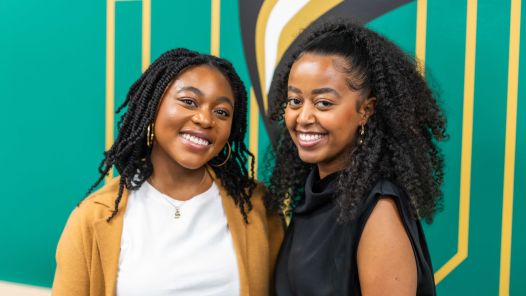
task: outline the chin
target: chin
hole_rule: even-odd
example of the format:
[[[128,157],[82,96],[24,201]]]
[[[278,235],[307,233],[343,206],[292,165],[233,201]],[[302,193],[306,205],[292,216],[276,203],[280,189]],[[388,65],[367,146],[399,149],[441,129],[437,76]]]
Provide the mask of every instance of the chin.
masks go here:
[[[199,169],[203,167],[209,162],[205,161],[204,161],[200,160],[202,161],[189,162],[181,163],[182,166],[186,168],[191,170],[195,170]]]
[[[304,162],[310,164],[316,164],[322,161],[322,158],[318,155],[312,155],[312,153],[299,152],[299,158]]]
[[[208,163],[208,160],[200,157],[198,158],[188,157],[181,159],[180,157],[179,159],[175,158],[175,161],[182,167],[186,169],[193,170],[199,169],[204,166]]]

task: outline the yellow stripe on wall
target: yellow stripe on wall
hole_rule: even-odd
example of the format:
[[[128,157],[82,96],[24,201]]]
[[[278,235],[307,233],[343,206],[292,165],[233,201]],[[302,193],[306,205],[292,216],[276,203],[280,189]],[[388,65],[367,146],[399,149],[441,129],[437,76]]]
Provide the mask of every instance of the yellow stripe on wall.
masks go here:
[[[115,4],[114,0],[106,0],[107,7],[106,14],[106,82],[105,105],[105,150],[109,150],[113,144],[114,136],[114,94],[115,54]],[[108,176],[106,178],[106,183],[113,178],[113,169],[110,169]]]
[[[257,178],[258,158],[258,150],[259,128],[259,110],[254,91],[253,87],[251,87],[250,92],[250,102],[249,125],[249,150],[254,154],[255,158],[255,168],[254,166],[255,173],[254,178]]]
[[[220,50],[220,8],[221,4],[220,0],[211,0],[211,34],[210,49],[211,55],[219,56]]]
[[[510,32],[508,74],[508,87],[507,102],[506,125],[505,152],[503,197],[501,242],[500,270],[499,289],[499,296],[509,296],[512,229],[514,182],[515,148],[516,140],[517,104],[518,91],[519,59],[520,33],[521,4],[521,0],[511,0]]]
[[[150,63],[151,59],[151,0],[142,0],[142,59],[141,66],[143,73],[147,69]]]
[[[467,7],[466,41],[465,56],[464,85],[464,95],[463,118],[462,134],[461,167],[459,219],[458,240],[457,253],[435,273],[435,280],[436,284],[440,283],[443,279],[466,259],[468,255],[469,223],[470,203],[470,188],[472,149],[473,119],[475,67],[476,41],[477,0],[468,0]]]
[[[426,47],[426,42],[427,20],[427,0],[417,0],[417,10],[416,43],[416,57],[418,62],[420,73],[425,77],[425,69]]]
[[[107,0],[106,23],[106,67],[105,122],[105,150],[109,150],[113,144],[114,140],[114,116],[115,112],[114,99],[115,71],[115,2],[123,2],[118,0]],[[142,39],[141,46],[141,68],[143,72],[148,68],[151,58],[151,0],[142,0],[142,31],[141,35]],[[110,170],[105,180],[107,182],[113,178],[113,169]]]

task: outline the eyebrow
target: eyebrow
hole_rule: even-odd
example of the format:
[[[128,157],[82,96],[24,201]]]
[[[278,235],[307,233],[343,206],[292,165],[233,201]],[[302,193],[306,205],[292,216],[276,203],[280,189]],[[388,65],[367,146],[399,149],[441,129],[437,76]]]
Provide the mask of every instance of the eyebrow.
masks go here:
[[[189,91],[194,93],[199,96],[204,96],[203,92],[197,88],[192,86],[183,86],[177,90],[177,94],[178,93],[186,91]]]
[[[216,102],[223,103],[223,102],[228,104],[231,105],[232,108],[234,108],[234,105],[233,100],[228,97],[222,96],[221,96],[217,98]]]
[[[314,95],[324,94],[329,93],[331,93],[338,97],[340,97],[340,95],[335,89],[326,87],[324,88],[314,89],[311,93]]]
[[[288,85],[290,86],[288,86],[288,91],[294,92],[300,94],[302,94],[302,91],[299,89],[293,86]]]
[[[312,90],[311,94],[313,95],[317,95],[322,94],[331,93],[337,96],[337,97],[341,97],[341,96],[335,89],[327,87],[323,87],[325,88],[320,88]],[[288,90],[295,93],[302,94],[302,91],[299,89],[293,86],[288,85]]]
[[[204,93],[199,89],[195,87],[191,86],[185,86],[178,89],[177,92],[178,93],[186,91],[189,91],[194,93],[199,96],[204,96]],[[228,97],[224,96],[221,96],[216,99],[216,102],[221,103],[226,103],[232,106],[233,109],[234,105],[233,100]]]

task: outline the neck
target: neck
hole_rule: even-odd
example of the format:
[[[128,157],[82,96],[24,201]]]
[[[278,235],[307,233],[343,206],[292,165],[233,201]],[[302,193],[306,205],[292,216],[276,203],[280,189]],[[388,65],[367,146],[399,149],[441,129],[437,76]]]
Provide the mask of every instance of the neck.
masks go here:
[[[337,166],[330,167],[330,166],[328,167],[321,164],[318,164],[318,169],[320,180],[333,173],[341,170],[345,168],[340,166],[336,167]]]
[[[333,173],[343,170],[348,166],[350,161],[349,156],[352,154],[354,145],[349,146],[334,157],[323,162],[317,163],[318,170],[320,178],[320,180]]]
[[[151,157],[153,167],[153,171],[148,181],[151,185],[164,194],[178,200],[187,200],[192,198],[192,197],[205,191],[210,187],[212,180],[208,173],[205,165],[196,169],[189,169],[182,166],[165,153],[154,146]]]

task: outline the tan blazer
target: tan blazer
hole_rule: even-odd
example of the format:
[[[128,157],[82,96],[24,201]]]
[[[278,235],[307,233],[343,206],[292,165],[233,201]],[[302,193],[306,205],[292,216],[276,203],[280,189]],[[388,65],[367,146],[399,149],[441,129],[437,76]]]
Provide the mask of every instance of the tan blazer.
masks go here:
[[[124,190],[118,213],[109,223],[105,220],[112,214],[118,190],[119,178],[116,178],[86,199],[72,213],[64,229],[57,248],[56,257],[57,266],[51,295],[58,296],[70,296],[83,295],[100,296],[104,295],[108,296],[116,294],[116,282],[124,213],[127,204],[128,192]],[[268,215],[264,206],[262,199],[265,188],[260,185],[255,191],[252,197],[253,208],[248,215],[249,224],[244,223],[241,213],[221,184],[220,180],[214,176],[214,180],[219,188],[224,209],[236,252],[240,277],[240,283],[241,295],[259,296],[270,295],[273,286],[272,277],[275,262],[283,236],[284,225],[277,215]]]

